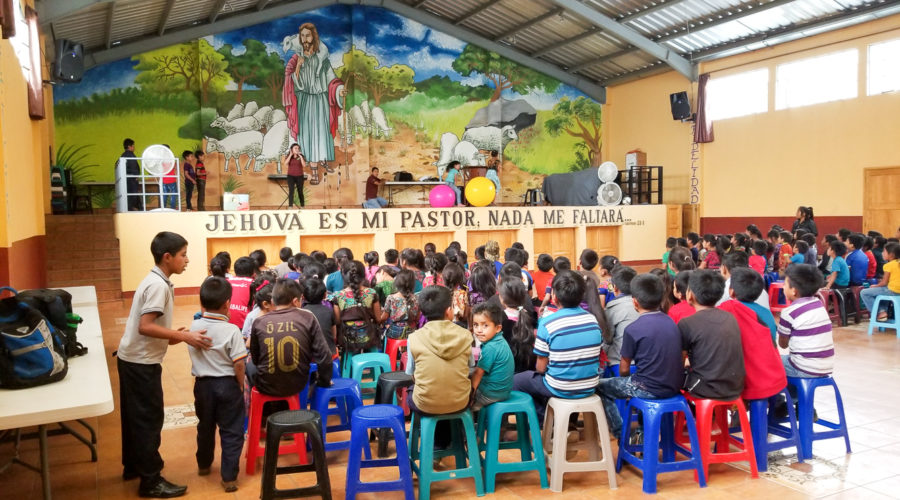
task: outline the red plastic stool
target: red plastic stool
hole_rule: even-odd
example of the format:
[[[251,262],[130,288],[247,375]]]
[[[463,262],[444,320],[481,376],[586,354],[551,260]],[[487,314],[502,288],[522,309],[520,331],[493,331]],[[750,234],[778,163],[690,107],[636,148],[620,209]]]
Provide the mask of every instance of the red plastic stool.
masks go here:
[[[837,294],[834,290],[826,288],[821,288],[816,295],[823,304],[828,312],[829,319],[833,322],[837,321],[841,326],[846,326],[842,304]]]
[[[398,366],[401,362],[401,355],[400,348],[407,348],[407,339],[395,339],[387,338],[386,343],[385,352],[388,356],[391,364],[391,370],[396,371]]]
[[[723,401],[697,398],[685,392],[684,396],[688,401],[693,403],[696,409],[696,422],[699,440],[700,453],[704,471],[704,477],[708,480],[708,473],[709,465],[713,463],[726,463],[740,461],[748,461],[752,478],[758,478],[758,471],[754,451],[752,439],[749,438],[752,434],[746,408],[741,398],[729,401]],[[729,409],[736,405],[740,424],[740,431],[742,435],[747,437],[742,442],[730,436],[727,418]],[[684,432],[685,426],[684,416],[680,414],[675,417],[675,438],[677,443],[689,449],[690,444]],[[732,446],[739,448],[737,452],[730,451]],[[711,451],[710,444],[715,444],[715,452]]]
[[[789,306],[792,302],[785,297],[783,289],[784,287],[784,282],[773,282],[769,287],[768,294],[769,292],[770,311],[774,314],[779,312]]]
[[[251,392],[246,459],[246,474],[251,475],[255,474],[256,459],[264,456],[266,448],[259,443],[265,436],[265,432],[261,428],[263,407],[265,403],[275,401],[287,401],[290,410],[300,410],[298,394],[286,397],[271,396],[262,394],[254,387]],[[277,455],[298,453],[300,464],[308,464],[304,433],[293,434],[293,444],[280,444]]]
[[[854,318],[856,324],[860,323],[864,319],[870,319],[871,317],[870,311],[864,309],[863,306],[860,295],[862,290],[866,287],[862,286],[853,286],[849,288],[853,294],[856,304],[856,313]]]

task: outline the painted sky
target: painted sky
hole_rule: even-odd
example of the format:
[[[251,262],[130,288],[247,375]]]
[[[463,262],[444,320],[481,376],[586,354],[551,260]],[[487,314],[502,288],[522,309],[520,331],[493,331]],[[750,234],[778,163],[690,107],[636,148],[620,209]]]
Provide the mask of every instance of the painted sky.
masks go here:
[[[264,42],[271,52],[276,52],[286,60],[291,56],[283,50],[282,44],[284,37],[296,34],[301,23],[310,22],[316,24],[321,40],[329,50],[332,64],[336,68],[342,65],[341,56],[354,44],[377,58],[381,65],[406,64],[415,70],[415,81],[423,81],[437,74],[476,87],[487,83],[481,76],[464,77],[451,69],[452,63],[465,47],[466,42],[382,8],[344,5],[334,5],[261,24],[205,37],[216,49],[228,43],[234,46],[234,54],[240,54],[244,39],[255,39]],[[128,58],[88,70],[80,84],[57,85],[54,90],[55,101],[86,97],[96,92],[105,92],[111,88],[133,86],[136,73],[133,68],[135,63]],[[564,85],[553,95],[534,93],[524,97],[539,109],[548,109],[562,96],[574,97],[584,95],[572,88]],[[518,94],[506,92],[507,98],[518,98]]]

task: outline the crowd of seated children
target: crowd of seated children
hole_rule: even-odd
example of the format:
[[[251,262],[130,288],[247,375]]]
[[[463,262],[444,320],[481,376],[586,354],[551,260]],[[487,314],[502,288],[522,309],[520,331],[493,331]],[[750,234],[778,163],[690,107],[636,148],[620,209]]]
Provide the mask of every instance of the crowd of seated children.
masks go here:
[[[638,317],[638,312],[634,307],[631,292],[631,282],[637,274],[633,268],[626,266],[620,266],[614,269],[611,280],[608,286],[615,294],[614,298],[607,303],[605,312],[608,328],[602,331],[603,337],[603,343],[601,347],[606,359],[605,365],[601,358],[601,366],[604,370],[608,367],[613,372],[620,362],[625,329]]]
[[[536,314],[524,284],[515,280],[506,280],[500,284],[498,296],[503,315],[500,324],[503,335],[513,355],[515,373],[535,369],[536,359],[534,355],[535,329],[537,322]],[[492,300],[482,304],[498,305]],[[478,307],[473,310],[473,322],[474,320],[474,312]]]

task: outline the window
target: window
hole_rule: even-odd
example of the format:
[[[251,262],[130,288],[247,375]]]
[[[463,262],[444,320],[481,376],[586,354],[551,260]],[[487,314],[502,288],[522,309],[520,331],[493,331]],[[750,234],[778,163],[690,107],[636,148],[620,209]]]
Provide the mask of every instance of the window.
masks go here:
[[[710,80],[707,89],[710,118],[714,120],[737,117],[766,112],[768,108],[768,82],[769,72],[767,68],[755,70],[722,77],[713,76]]]
[[[900,39],[868,45],[868,95],[873,95],[900,90]]]
[[[775,105],[777,110],[857,97],[858,93],[858,49],[853,49],[778,65],[776,71],[776,88]]]

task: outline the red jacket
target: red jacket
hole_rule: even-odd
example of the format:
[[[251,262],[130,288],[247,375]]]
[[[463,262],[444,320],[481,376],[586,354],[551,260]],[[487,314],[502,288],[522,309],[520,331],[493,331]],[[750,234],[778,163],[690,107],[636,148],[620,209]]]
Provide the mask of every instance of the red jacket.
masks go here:
[[[780,355],[772,342],[770,330],[758,320],[755,312],[736,300],[728,300],[718,307],[730,313],[735,317],[741,332],[742,344],[746,375],[744,389],[741,396],[746,400],[767,398],[774,395],[783,389],[787,385],[785,372]]]

